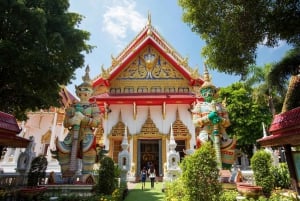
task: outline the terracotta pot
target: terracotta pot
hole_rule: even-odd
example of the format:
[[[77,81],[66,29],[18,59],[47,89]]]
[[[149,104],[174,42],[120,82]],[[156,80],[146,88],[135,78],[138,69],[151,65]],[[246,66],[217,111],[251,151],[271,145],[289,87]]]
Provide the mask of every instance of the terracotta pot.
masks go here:
[[[240,194],[245,197],[250,198],[258,198],[261,194],[262,196],[262,187],[260,186],[255,186],[250,184],[244,183],[236,183],[237,189]]]

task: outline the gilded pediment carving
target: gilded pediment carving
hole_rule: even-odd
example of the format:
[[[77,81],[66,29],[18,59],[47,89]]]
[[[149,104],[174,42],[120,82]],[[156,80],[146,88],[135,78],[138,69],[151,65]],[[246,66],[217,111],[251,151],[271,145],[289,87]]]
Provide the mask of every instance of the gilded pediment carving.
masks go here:
[[[169,79],[183,80],[184,78],[179,71],[176,70],[169,61],[168,61],[154,48],[150,45],[149,45],[141,51],[117,77],[118,80],[135,79],[150,80],[165,79]]]
[[[138,134],[143,135],[155,135],[159,134],[159,130],[156,126],[152,119],[151,118],[150,113],[150,109],[148,109],[148,113],[147,118],[141,129],[140,133]]]
[[[176,119],[174,123],[172,124],[173,132],[174,137],[184,137],[191,136],[191,135],[187,127],[180,119],[178,110],[177,108],[176,115]]]
[[[124,136],[125,130],[125,126],[127,129],[127,135],[130,136],[129,130],[128,128],[122,120],[122,114],[120,110],[119,117],[118,116],[119,120],[115,126],[113,126],[111,131],[109,135],[109,137],[114,136]]]

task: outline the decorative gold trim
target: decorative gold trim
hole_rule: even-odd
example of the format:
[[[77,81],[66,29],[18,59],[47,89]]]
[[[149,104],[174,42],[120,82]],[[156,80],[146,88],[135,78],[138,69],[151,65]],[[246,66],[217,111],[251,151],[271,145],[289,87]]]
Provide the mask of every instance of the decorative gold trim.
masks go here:
[[[136,102],[133,102],[133,119],[136,120],[137,110]]]
[[[114,141],[122,141],[124,136],[125,128],[127,128],[128,142],[130,144],[131,137],[132,138],[128,128],[122,120],[122,115],[120,110],[119,117],[119,121],[113,126],[109,135],[107,136],[109,140],[109,151],[108,155],[111,157],[113,157],[114,143]]]
[[[190,140],[192,136],[189,131],[187,127],[180,119],[178,108],[177,107],[176,115],[176,119],[173,123],[172,125],[174,138],[176,140],[185,140],[186,144],[186,149],[190,149]],[[170,130],[168,138],[169,140],[170,138],[171,127]]]
[[[150,108],[148,108],[148,115],[146,120],[141,129],[141,132],[135,135],[133,135],[133,158],[132,160],[134,164],[137,164],[137,159],[138,153],[137,144],[138,140],[143,139],[157,139],[162,141],[162,148],[161,152],[162,162],[163,165],[166,161],[166,143],[167,135],[165,134],[160,133],[158,129],[155,124],[151,118],[150,113]]]
[[[164,100],[162,108],[162,115],[164,120],[165,120],[166,114],[166,103]]]
[[[97,144],[101,145],[105,144],[103,142],[103,138],[104,130],[102,126],[102,124],[100,124],[95,133],[96,140]]]
[[[41,144],[50,144],[51,135],[52,133],[50,129],[46,132],[46,133],[42,135],[41,142]]]

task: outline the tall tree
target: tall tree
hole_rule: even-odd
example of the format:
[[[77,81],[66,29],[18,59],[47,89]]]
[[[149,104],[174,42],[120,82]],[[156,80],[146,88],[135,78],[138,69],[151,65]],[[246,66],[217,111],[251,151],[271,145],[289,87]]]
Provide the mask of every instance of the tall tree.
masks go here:
[[[259,104],[264,105],[268,105],[271,113],[274,115],[279,112],[280,112],[282,107],[283,101],[282,97],[284,97],[286,92],[286,87],[283,86],[283,89],[279,91],[271,84],[268,78],[270,72],[272,67],[273,67],[273,64],[266,64],[266,65],[262,67],[258,66],[250,66],[244,82],[245,86],[253,88],[252,89],[252,96],[254,101]]]
[[[263,136],[262,122],[269,124],[271,120],[272,116],[271,112],[270,112],[266,102],[262,103],[257,102],[252,96],[252,89],[243,83],[239,82],[231,85],[225,88],[220,89],[219,94],[220,101],[226,99],[226,105],[231,123],[231,125],[227,128],[227,132],[229,136],[235,135],[237,139],[237,147],[241,149],[243,152],[248,154],[249,158],[252,156],[253,146],[257,142],[255,141]]]
[[[270,84],[279,90],[283,90],[288,79],[290,79],[289,84],[283,105],[282,110],[282,112],[285,112],[296,107],[300,107],[300,46],[298,46],[291,50],[290,50],[282,60],[274,65],[269,75],[269,80]]]
[[[81,21],[83,16],[75,13],[68,12],[69,4],[68,0],[0,0],[0,110],[14,115],[19,119],[26,119],[26,111],[30,110],[43,109],[58,105],[60,86],[70,83],[76,69],[82,67],[84,63],[84,51],[88,53],[92,50],[92,47],[86,43],[89,38],[89,32],[78,29],[77,26]]]
[[[263,44],[272,47],[276,46],[281,39],[292,45],[300,44],[300,5],[299,1],[286,1],[276,0],[272,1],[260,0],[253,0],[249,1],[241,0],[213,0],[178,0],[179,5],[183,8],[183,21],[189,24],[194,32],[198,33],[205,40],[207,45],[203,48],[202,53],[207,59],[208,67],[232,74],[239,74],[244,75],[247,73],[249,65],[255,64],[256,52],[258,44]]]

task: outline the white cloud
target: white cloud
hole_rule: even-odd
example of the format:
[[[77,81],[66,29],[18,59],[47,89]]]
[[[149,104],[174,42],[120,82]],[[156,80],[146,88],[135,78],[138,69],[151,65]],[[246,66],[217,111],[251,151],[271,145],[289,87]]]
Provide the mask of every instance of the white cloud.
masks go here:
[[[276,51],[276,50],[281,48],[287,45],[286,41],[280,40],[279,40],[277,45],[269,49],[272,51]],[[262,43],[258,44],[258,48],[262,48],[266,47],[267,39],[267,37],[265,37]]]
[[[139,13],[136,9],[136,4],[134,1],[128,0],[124,0],[120,1],[111,1],[111,4],[107,6],[106,11],[103,16],[104,16],[104,25],[103,30],[113,37],[114,41],[116,42],[118,46],[123,46],[122,41],[122,40],[126,38],[130,32],[134,32],[134,34],[135,34],[143,29],[142,28],[146,25],[146,17]]]

